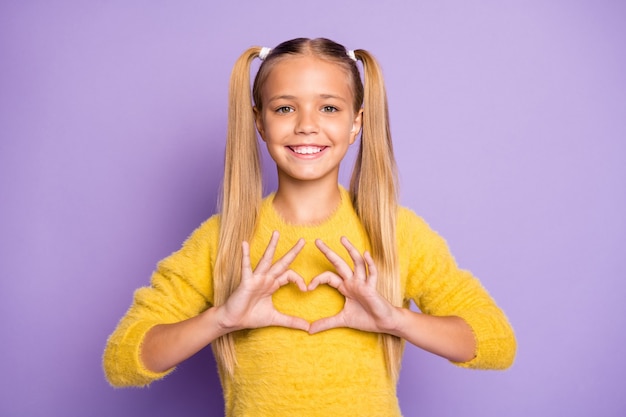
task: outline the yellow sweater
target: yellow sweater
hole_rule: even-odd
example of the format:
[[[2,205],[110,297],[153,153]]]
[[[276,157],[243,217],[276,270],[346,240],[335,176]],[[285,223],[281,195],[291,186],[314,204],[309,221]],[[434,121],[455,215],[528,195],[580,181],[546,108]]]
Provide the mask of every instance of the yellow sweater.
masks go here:
[[[233,376],[221,375],[227,416],[361,416],[400,416],[395,384],[387,375],[382,351],[377,334],[342,328],[311,335],[299,330],[271,327],[241,331],[236,339],[238,366]],[[458,269],[444,241],[419,217],[407,209],[400,208],[397,228],[401,277],[405,300],[413,300],[423,313],[435,315],[456,315],[465,319],[474,331],[477,342],[476,357],[470,362],[456,364],[468,368],[501,369],[511,366],[516,350],[515,337],[506,317],[478,281],[469,272]],[[147,331],[156,324],[177,322],[194,316],[211,306],[213,298],[212,273],[217,247],[219,216],[213,216],[194,232],[179,251],[160,262],[152,277],[151,286],[137,290],[133,303],[108,341],[104,355],[104,370],[111,384],[117,386],[141,386],[163,377],[168,373],[153,373],[143,366],[139,358],[140,346]],[[286,224],[273,209],[271,196],[263,201],[257,233],[251,242],[251,256],[253,267],[259,261],[274,229],[282,233],[275,257],[280,257],[302,236],[307,244],[291,266],[308,283],[314,276],[332,267],[315,246],[314,239],[321,238],[337,253],[349,258],[338,240],[344,235],[361,251],[369,249],[365,232],[350,202],[348,193],[342,188],[342,204],[324,224],[309,227]],[[311,292],[301,293],[296,286],[289,284],[274,293],[273,301],[278,310],[311,321],[335,314],[341,310],[344,299],[334,288],[322,286]]]

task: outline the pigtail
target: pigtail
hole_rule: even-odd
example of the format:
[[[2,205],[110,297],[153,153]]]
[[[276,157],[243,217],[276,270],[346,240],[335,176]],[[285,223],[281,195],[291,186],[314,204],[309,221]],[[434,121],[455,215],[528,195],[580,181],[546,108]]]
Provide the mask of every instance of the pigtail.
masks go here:
[[[223,305],[239,285],[242,272],[242,242],[251,240],[255,228],[262,197],[262,188],[261,167],[250,88],[250,64],[259,54],[261,48],[253,47],[245,51],[236,62],[232,71],[229,90],[228,125],[224,167],[224,176],[220,201],[221,207],[220,229],[217,255],[214,270],[214,306]],[[220,366],[220,372],[233,373],[236,363],[234,335],[230,333],[219,338],[212,343],[213,350]]]
[[[400,286],[399,262],[397,258],[396,224],[398,201],[398,187],[397,172],[391,137],[386,93],[381,69],[373,56],[364,50],[355,50],[355,57],[362,62],[364,74],[363,127],[360,146],[350,184],[350,190],[354,206],[369,237],[372,249],[372,255],[379,272],[378,291],[395,306],[403,306],[403,299]],[[390,335],[381,335],[388,371],[394,382],[398,379],[404,344],[403,339]]]

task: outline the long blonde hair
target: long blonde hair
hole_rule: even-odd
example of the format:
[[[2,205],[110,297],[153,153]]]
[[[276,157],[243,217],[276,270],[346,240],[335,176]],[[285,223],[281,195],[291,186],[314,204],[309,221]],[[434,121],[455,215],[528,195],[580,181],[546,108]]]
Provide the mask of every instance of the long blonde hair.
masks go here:
[[[372,256],[379,270],[378,291],[395,306],[403,305],[397,255],[396,228],[397,198],[397,174],[389,125],[387,100],[381,69],[373,56],[364,50],[354,50],[355,57],[363,63],[363,84],[357,65],[343,46],[327,39],[312,39],[298,38],[283,43],[272,49],[259,68],[250,93],[250,64],[260,53],[261,47],[248,48],[236,61],[230,79],[228,128],[225,158],[225,168],[221,200],[221,219],[218,251],[214,272],[214,305],[222,305],[240,283],[241,263],[236,261],[242,257],[241,242],[250,240],[255,229],[262,198],[262,186],[259,148],[256,134],[252,98],[259,111],[262,105],[261,94],[262,86],[275,63],[294,55],[309,54],[340,65],[350,77],[353,88],[355,112],[363,108],[363,126],[359,150],[350,182],[350,191],[353,204],[370,240]],[[235,334],[229,333],[213,342],[213,349],[220,367],[220,372],[233,373],[236,365]],[[380,337],[389,374],[394,381],[398,378],[404,343],[400,338],[382,333]]]

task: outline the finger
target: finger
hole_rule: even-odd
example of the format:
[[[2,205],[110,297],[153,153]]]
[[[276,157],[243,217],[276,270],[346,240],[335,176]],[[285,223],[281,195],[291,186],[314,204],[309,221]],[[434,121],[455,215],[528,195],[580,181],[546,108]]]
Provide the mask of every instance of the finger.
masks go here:
[[[316,239],[315,243],[319,250],[322,252],[335,268],[339,274],[344,278],[348,278],[352,276],[353,272],[350,266],[337,254],[320,239]]]
[[[367,272],[364,261],[363,257],[359,251],[351,243],[346,237],[342,237],[341,242],[348,252],[354,263],[354,274],[357,278],[366,279],[367,277]]]
[[[272,265],[269,272],[279,274],[287,270],[291,264],[305,245],[305,240],[301,238],[296,243],[293,247]]]
[[[271,236],[270,242],[266,248],[263,255],[260,260],[255,269],[255,272],[262,272],[268,270],[271,266],[277,244],[279,239],[279,235],[278,231],[274,231]]]
[[[337,289],[343,284],[343,279],[335,273],[328,271],[326,271],[317,276],[309,283],[308,288],[309,291],[313,290],[319,286],[323,284],[327,284]]]
[[[244,241],[242,243],[242,275],[248,274],[247,273],[251,270],[250,251],[248,242]]]
[[[377,268],[375,263],[371,255],[367,250],[364,254],[364,258],[367,264],[368,274],[368,281],[371,285],[376,286],[377,282]]]
[[[292,270],[287,270],[278,277],[277,276],[276,281],[280,287],[290,282],[298,286],[301,291],[307,291],[307,287],[305,282],[303,278],[299,274]]]
[[[308,331],[310,326],[309,322],[301,318],[287,315],[277,312],[274,318],[272,325],[277,326],[290,328],[303,330]]]
[[[309,334],[313,334],[332,329],[342,327],[346,327],[344,322],[340,314],[333,316],[324,318],[311,323],[308,330]]]

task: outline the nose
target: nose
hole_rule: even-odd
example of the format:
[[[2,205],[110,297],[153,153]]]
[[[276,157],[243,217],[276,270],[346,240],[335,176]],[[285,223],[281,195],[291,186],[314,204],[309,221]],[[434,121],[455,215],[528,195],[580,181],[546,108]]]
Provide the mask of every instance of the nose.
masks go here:
[[[318,123],[318,119],[317,114],[315,110],[303,109],[299,110],[295,129],[295,133],[300,134],[308,134],[317,133],[319,128]]]

